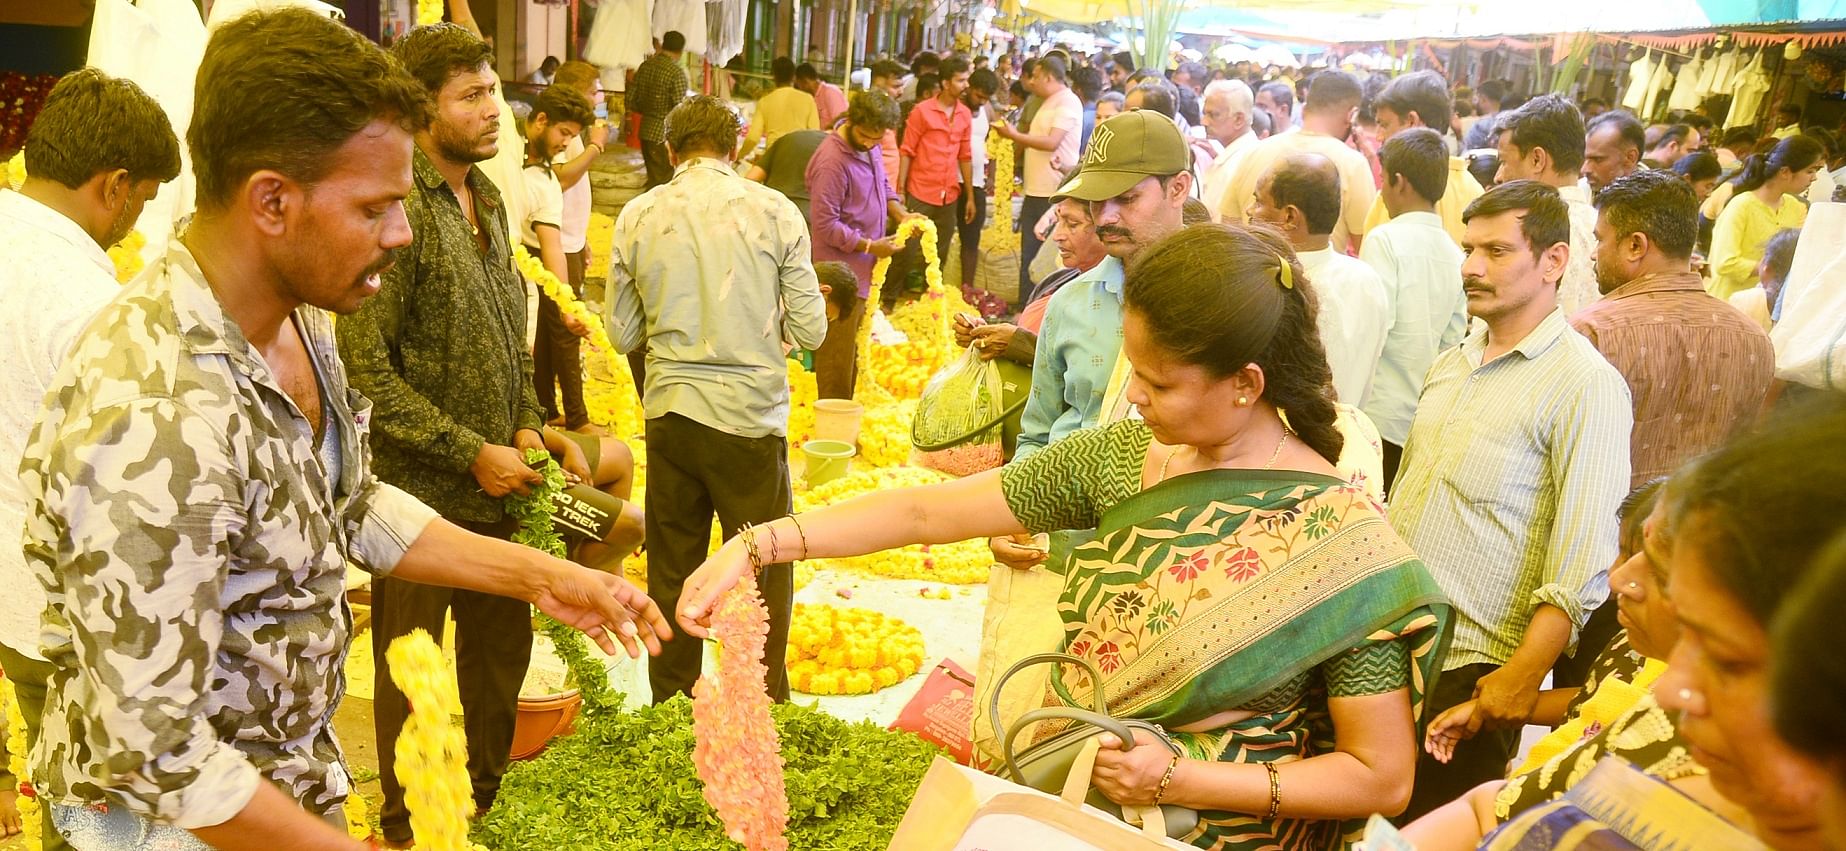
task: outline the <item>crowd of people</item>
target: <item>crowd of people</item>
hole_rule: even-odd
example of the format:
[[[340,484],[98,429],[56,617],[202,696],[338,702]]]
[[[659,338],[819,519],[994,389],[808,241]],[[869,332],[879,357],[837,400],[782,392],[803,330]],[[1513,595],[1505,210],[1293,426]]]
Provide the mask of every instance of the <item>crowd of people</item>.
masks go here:
[[[609,245],[589,245],[589,170],[609,142],[597,67],[553,62],[514,140],[487,44],[469,21],[415,28],[385,51],[330,20],[290,10],[253,12],[213,31],[185,138],[198,209],[140,276],[120,287],[106,253],[181,166],[180,140],[159,105],[133,83],[84,69],[61,80],[26,140],[26,183],[0,195],[0,343],[21,367],[0,389],[0,522],[24,530],[21,546],[0,548],[0,666],[16,685],[51,848],[350,848],[339,807],[353,785],[331,731],[349,630],[346,563],[371,570],[382,843],[414,843],[393,747],[409,712],[383,653],[392,638],[453,620],[474,807],[492,807],[510,750],[514,705],[532,648],[531,606],[587,632],[608,652],[647,653],[653,700],[691,691],[713,601],[752,571],[770,614],[765,689],[782,701],[795,561],[987,537],[999,568],[1061,575],[1059,649],[1079,661],[1050,669],[1047,695],[1160,725],[1098,753],[1091,784],[1117,804],[1181,806],[1200,815],[1185,841],[1215,849],[1343,847],[1383,813],[1418,847],[1643,847],[1663,836],[1734,847],[1825,848],[1844,842],[1846,668],[1810,653],[1840,631],[1829,617],[1846,596],[1841,398],[1778,384],[1770,335],[1814,183],[1839,154],[1830,134],[1786,121],[1762,141],[1687,114],[1651,128],[1630,113],[1487,82],[1469,94],[1431,70],[1371,81],[1337,69],[1297,77],[1183,61],[1170,73],[1056,48],[1031,58],[919,54],[908,68],[880,59],[850,95],[785,57],[746,122],[725,99],[688,93],[681,33],[666,32],[627,88],[648,189],[619,212]],[[925,217],[972,283],[995,182],[988,145],[1018,146],[1021,241],[1014,323],[956,317],[959,343],[1032,369],[1019,440],[1004,468],[791,515],[788,353],[811,349],[822,398],[854,394],[858,328],[903,293],[868,304],[875,261],[925,262],[892,236],[900,222]],[[632,505],[633,450],[592,423],[584,404],[581,318],[544,294],[528,337],[520,247],[580,299],[593,252],[608,252],[602,322],[631,366],[646,418],[647,504]],[[612,522],[559,559],[514,544],[508,497],[530,493],[548,454],[576,489],[606,500]],[[650,562],[645,595],[610,568],[645,540]],[[1559,728],[1509,772],[1528,724]],[[508,145],[521,156],[509,184],[484,168]],[[730,537],[710,553],[714,518]]]

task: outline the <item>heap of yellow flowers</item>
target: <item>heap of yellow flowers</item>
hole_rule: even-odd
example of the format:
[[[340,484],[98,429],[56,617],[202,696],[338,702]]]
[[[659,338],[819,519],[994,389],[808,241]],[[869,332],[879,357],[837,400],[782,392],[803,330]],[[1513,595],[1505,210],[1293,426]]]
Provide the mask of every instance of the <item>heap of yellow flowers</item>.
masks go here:
[[[871,610],[820,605],[796,605],[793,612],[788,641],[787,668],[791,690],[814,695],[844,695],[867,694],[896,684],[918,672],[923,663],[924,643],[920,631],[898,619]]]
[[[790,414],[787,428],[788,446],[792,456],[801,451],[800,447],[814,436],[815,420],[815,403],[818,397],[817,376],[803,367],[800,361],[791,358],[787,362],[790,390]]]
[[[931,302],[938,327],[937,339],[949,335],[949,319],[942,303],[944,289],[937,254],[937,236],[933,223],[925,218],[919,217],[901,221],[894,235],[895,242],[900,246],[914,238],[920,238],[921,253],[925,262],[925,276],[928,286],[922,301]],[[872,375],[871,332],[873,323],[868,319],[860,323],[856,344],[856,358],[861,367],[855,393],[857,399],[868,406],[887,400],[893,395],[879,386]],[[869,293],[865,303],[870,310],[880,303],[890,262],[888,257],[879,259],[874,265]]]
[[[618,352],[609,337],[600,316],[589,310],[570,288],[547,269],[521,245],[515,245],[514,259],[521,273],[558,306],[562,314],[575,318],[589,329],[588,342],[603,354],[609,371],[614,378],[607,388],[607,395],[598,400],[612,412],[611,432],[616,436],[625,439],[637,438],[644,433],[644,418],[626,358]]]
[[[799,565],[885,578],[919,580],[959,585],[981,584],[987,581],[992,556],[985,540],[975,539],[951,544],[915,545],[849,558],[810,560]],[[914,467],[888,466],[880,468],[856,470],[849,475],[796,495],[796,510],[809,511],[871,493],[945,482],[949,477],[935,471]],[[903,451],[907,453],[909,445],[906,432]],[[866,439],[862,433],[862,447]]]
[[[30,781],[27,766],[27,752],[26,729],[23,714],[18,704],[14,682],[11,678],[0,679],[0,695],[3,699],[7,722],[6,741],[9,758],[8,769],[17,780],[19,793],[15,804],[20,817],[21,837],[26,848],[35,851],[42,849],[42,808]]]
[[[445,4],[442,0],[415,0],[416,6],[416,26],[422,26],[435,24],[441,22],[443,17]]]
[[[393,641],[386,651],[392,677],[407,698],[411,713],[396,744],[396,774],[405,791],[405,800],[418,848],[427,851],[471,851],[480,847],[467,842],[468,821],[475,809],[466,763],[466,743],[462,730],[453,724],[442,699],[443,692],[454,689],[453,674],[439,647],[426,631],[418,629]]]
[[[592,211],[586,233],[586,244],[591,250],[590,261],[586,266],[584,275],[586,280],[606,280],[610,266],[610,255],[609,248],[613,242],[614,228],[614,221],[611,216]],[[620,114],[615,104],[609,103],[610,115]]]
[[[863,460],[864,466],[874,468],[896,467],[907,463],[912,450],[910,434],[917,403],[913,398],[900,401],[888,401],[868,407],[862,418],[858,456],[855,460],[856,465]]]
[[[1019,234],[1015,232],[1012,208],[1015,175],[1014,144],[996,131],[991,131],[986,142],[988,158],[994,164],[993,197],[989,207],[989,221],[981,234],[981,244],[984,249],[1002,252],[1019,250]]]

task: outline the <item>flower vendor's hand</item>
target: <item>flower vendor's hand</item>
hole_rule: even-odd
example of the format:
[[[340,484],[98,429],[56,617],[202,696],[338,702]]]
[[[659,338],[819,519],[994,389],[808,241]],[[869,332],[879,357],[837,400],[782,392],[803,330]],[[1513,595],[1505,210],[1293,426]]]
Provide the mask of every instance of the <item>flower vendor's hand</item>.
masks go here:
[[[975,342],[974,330],[986,323],[982,318],[964,313],[958,313],[953,319],[953,328],[957,347],[964,350]]]
[[[597,121],[584,133],[586,145],[593,144],[599,146],[605,145],[610,132],[610,125],[605,121]]]
[[[607,655],[617,654],[616,641],[620,642],[631,658],[639,658],[643,648],[651,655],[658,655],[661,649],[660,642],[672,636],[669,624],[654,601],[619,575],[596,570],[552,558],[537,579],[539,584],[533,605],[560,622],[582,631],[598,644]]]
[[[525,463],[523,449],[484,443],[470,469],[482,491],[493,497],[503,497],[510,493],[525,495],[533,485],[539,484],[542,480],[542,475]],[[526,430],[522,430],[521,434],[536,434]],[[544,448],[541,439],[537,448]]]
[[[575,441],[560,435],[558,439],[562,446],[551,451],[560,456],[559,461],[568,482],[572,484],[579,484],[593,481],[593,472],[583,450]],[[547,429],[549,434],[555,430]]]
[[[587,337],[590,332],[589,327],[580,320],[575,317],[568,314],[561,314],[560,317],[563,325],[570,333],[578,337]]]
[[[1425,750],[1438,761],[1445,764],[1452,759],[1455,747],[1462,741],[1471,738],[1481,730],[1481,720],[1476,710],[1476,701],[1470,700],[1448,709],[1430,723],[1426,732]]]
[[[739,537],[733,537],[689,576],[683,586],[677,620],[685,634],[702,639],[708,637],[711,610],[717,599],[735,585],[743,575],[753,569],[744,544]]]
[[[1525,725],[1532,715],[1545,671],[1538,671],[1535,677],[1512,664],[1508,664],[1477,680],[1474,695],[1476,706],[1475,713],[1480,727],[1488,729],[1516,728]]]
[[[888,258],[898,252],[899,246],[893,237],[868,242],[868,253],[877,258]]]
[[[1048,558],[1048,550],[1035,548],[1033,536],[1027,535],[1016,535],[990,538],[990,547],[996,560],[1000,563],[1017,570],[1028,570],[1045,562]]]
[[[972,329],[973,344],[978,345],[981,358],[985,360],[993,360],[1005,352],[1018,328],[1013,324],[996,323]]]
[[[1092,786],[1116,803],[1127,805],[1148,805],[1152,803],[1160,782],[1173,759],[1173,753],[1152,734],[1142,730],[1135,730],[1136,745],[1132,750],[1120,751],[1121,742],[1114,734],[1104,733],[1099,735],[1101,747],[1097,755],[1091,779]]]
[[[22,820],[17,805],[18,792],[16,787],[0,788],[0,835],[8,837],[15,836],[22,832]]]

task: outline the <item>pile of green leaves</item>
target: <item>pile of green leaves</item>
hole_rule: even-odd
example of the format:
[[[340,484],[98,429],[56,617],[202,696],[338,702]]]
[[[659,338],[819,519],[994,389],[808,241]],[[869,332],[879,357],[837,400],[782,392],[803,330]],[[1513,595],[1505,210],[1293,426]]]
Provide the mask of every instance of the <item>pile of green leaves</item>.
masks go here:
[[[680,695],[667,703],[625,713],[585,714],[572,734],[557,740],[536,760],[515,764],[505,777],[495,805],[477,824],[472,840],[497,851],[576,849],[580,851],[728,851],[736,848],[705,801],[692,761],[691,701]],[[808,705],[776,704],[771,711],[780,733],[790,808],[789,847],[835,851],[884,850],[938,748],[908,733],[888,731],[868,722],[849,724]]]
[[[472,840],[497,851],[729,851],[736,847],[705,800],[691,757],[694,743],[690,700],[683,695],[663,704],[623,713],[623,696],[609,686],[605,667],[593,658],[581,633],[550,618],[539,620],[585,699],[574,733],[555,739],[539,758],[515,764],[504,778],[494,807],[476,823]],[[831,851],[883,851],[938,748],[909,733],[888,731],[868,722],[849,724],[810,705],[777,704],[770,709],[779,732],[789,806],[790,847]],[[526,496],[506,499],[507,510],[520,524],[512,540],[563,557],[566,545],[551,524],[551,494],[563,487],[562,471],[548,454],[534,451],[526,458],[546,479]]]

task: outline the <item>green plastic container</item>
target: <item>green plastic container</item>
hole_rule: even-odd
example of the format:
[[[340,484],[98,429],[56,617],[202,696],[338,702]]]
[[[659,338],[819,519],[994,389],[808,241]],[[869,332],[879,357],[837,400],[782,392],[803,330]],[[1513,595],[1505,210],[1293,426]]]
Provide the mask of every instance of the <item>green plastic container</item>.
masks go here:
[[[804,479],[811,488],[843,477],[850,473],[851,460],[857,451],[855,445],[835,440],[816,439],[804,443],[802,447],[805,458]]]

